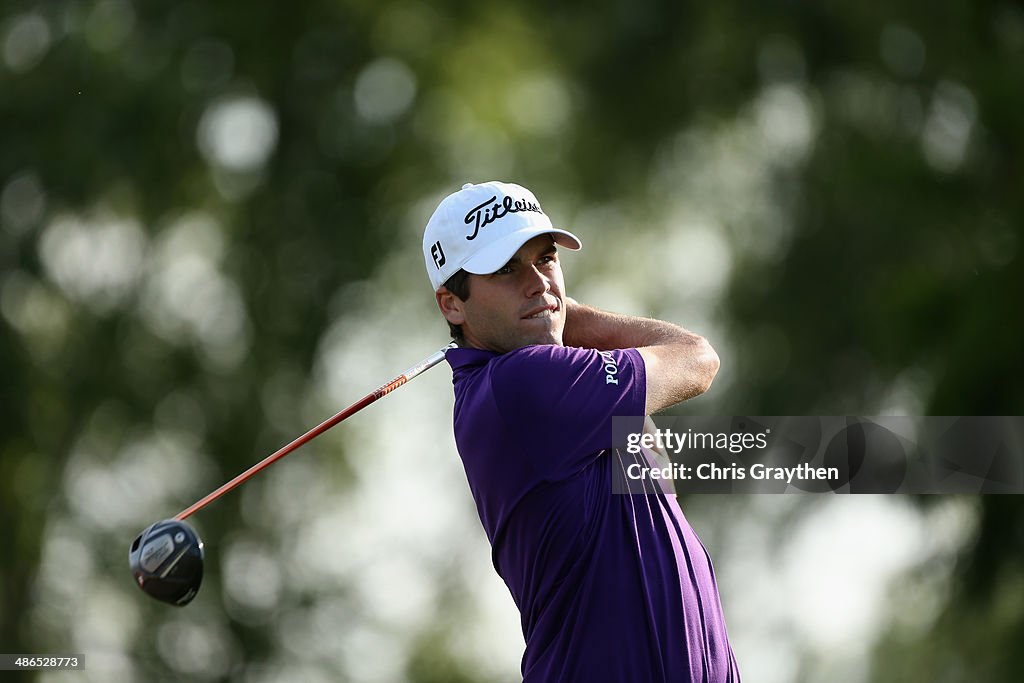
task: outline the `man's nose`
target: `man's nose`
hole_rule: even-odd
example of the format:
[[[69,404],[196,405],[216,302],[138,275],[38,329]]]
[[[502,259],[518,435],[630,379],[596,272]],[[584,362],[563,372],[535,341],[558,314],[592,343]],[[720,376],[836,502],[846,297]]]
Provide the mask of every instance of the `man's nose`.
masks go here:
[[[547,293],[550,289],[550,281],[546,274],[542,273],[537,267],[532,265],[525,270],[526,286],[526,293],[528,297],[535,297]]]

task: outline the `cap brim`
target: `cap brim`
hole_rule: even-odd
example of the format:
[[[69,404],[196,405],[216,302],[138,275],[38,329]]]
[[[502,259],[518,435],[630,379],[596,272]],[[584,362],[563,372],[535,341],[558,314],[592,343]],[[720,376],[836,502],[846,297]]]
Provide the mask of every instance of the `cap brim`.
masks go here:
[[[582,248],[582,242],[573,234],[564,230],[552,228],[536,228],[517,231],[503,238],[481,250],[463,264],[462,268],[468,272],[481,275],[493,273],[505,265],[525,243],[534,237],[545,234],[551,234],[556,244],[571,250],[578,250]]]

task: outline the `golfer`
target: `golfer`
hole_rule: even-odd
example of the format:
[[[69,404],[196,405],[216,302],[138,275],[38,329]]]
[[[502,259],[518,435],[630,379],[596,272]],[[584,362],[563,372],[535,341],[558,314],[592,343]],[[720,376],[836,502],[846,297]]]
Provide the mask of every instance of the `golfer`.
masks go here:
[[[738,682],[740,678],[727,633],[711,560],[671,493],[659,489],[646,495],[614,493],[613,483],[636,457],[613,447],[612,417],[648,415],[707,391],[720,365],[716,353],[703,338],[670,323],[609,313],[578,303],[566,295],[558,249],[579,250],[582,242],[572,233],[554,227],[531,191],[510,183],[468,184],[442,201],[426,225],[423,244],[425,262],[437,302],[459,347],[446,353],[453,370],[455,439],[498,572],[519,608],[526,646],[521,670],[525,682]]]

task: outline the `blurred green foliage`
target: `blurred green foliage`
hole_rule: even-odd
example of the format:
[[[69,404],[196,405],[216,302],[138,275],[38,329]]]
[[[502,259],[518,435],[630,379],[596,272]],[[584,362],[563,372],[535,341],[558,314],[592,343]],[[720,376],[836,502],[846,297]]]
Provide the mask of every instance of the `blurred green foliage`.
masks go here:
[[[0,557],[0,649],[14,653],[67,648],[25,617],[38,600],[38,569],[48,517],[67,510],[68,463],[85,433],[115,453],[155,420],[204,427],[197,437],[221,476],[234,474],[294,435],[253,405],[269,376],[308,377],[326,326],[358,304],[338,292],[371,276],[398,242],[418,239],[406,226],[426,218],[425,204],[467,180],[517,179],[577,216],[588,206],[618,206],[624,215],[664,222],[666,201],[700,207],[729,242],[731,268],[711,316],[728,339],[717,409],[728,414],[870,414],[901,409],[928,414],[1020,414],[1024,411],[1021,241],[1024,143],[1024,9],[1011,2],[833,3],[446,3],[295,0],[291,3],[70,1],[5,3],[0,19],[0,220],[0,519],[6,546]],[[1012,497],[979,498],[979,531],[963,551],[954,588],[932,630],[883,639],[871,680],[1017,680],[1022,669],[1024,508]],[[211,253],[223,300],[204,319],[172,321],[147,298],[145,271],[113,276],[139,239],[144,268],[179,221],[198,212],[216,222],[214,231],[183,232],[193,248]],[[442,623],[420,635],[406,671],[412,681],[478,680],[448,649],[458,623]],[[111,221],[134,222],[111,231],[109,258],[76,279],[63,253],[86,234],[82,254]],[[243,524],[238,498],[203,513],[206,541],[214,547]],[[270,629],[230,619],[243,662],[264,661],[273,637]],[[148,680],[172,680],[150,634],[132,646],[139,674]],[[621,289],[654,274],[631,262],[615,264]],[[103,554],[97,572],[125,576],[123,557]],[[592,238],[597,244],[644,227],[622,224]],[[129,539],[108,528],[95,541],[126,547]],[[94,228],[54,228],[70,215]],[[164,400],[186,393],[184,417]],[[192,282],[182,272],[170,271],[167,287]],[[287,395],[296,402],[309,387],[298,381]],[[677,293],[666,289],[652,307],[667,306]]]

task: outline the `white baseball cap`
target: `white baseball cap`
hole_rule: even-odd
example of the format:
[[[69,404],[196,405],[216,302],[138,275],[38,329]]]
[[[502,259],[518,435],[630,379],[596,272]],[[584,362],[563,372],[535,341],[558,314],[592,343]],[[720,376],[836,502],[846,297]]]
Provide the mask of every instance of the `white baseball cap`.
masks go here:
[[[570,232],[554,228],[531,191],[516,184],[491,181],[478,184],[466,183],[461,189],[443,199],[427,223],[423,239],[424,258],[430,281],[436,291],[453,275],[461,269],[474,274],[490,274],[504,266],[522,245],[537,235],[552,234],[556,243],[573,251],[582,248],[582,242]]]

